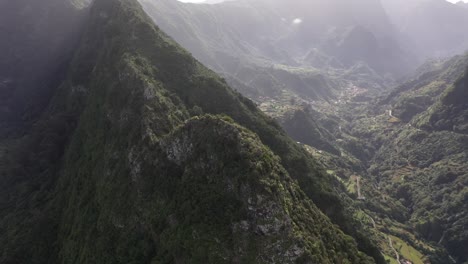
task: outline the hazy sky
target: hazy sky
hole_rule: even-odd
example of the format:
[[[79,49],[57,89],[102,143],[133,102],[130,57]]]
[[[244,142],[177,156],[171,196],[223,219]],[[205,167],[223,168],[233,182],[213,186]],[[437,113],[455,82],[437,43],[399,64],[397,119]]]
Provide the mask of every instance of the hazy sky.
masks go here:
[[[180,0],[178,1],[186,2],[190,2],[197,3],[202,2],[205,0]],[[458,1],[460,0],[446,0],[453,3],[459,2]],[[464,2],[468,2],[468,0],[463,0]]]
[[[199,2],[203,2],[205,0],[180,0],[178,1],[185,2],[191,2],[195,3]]]

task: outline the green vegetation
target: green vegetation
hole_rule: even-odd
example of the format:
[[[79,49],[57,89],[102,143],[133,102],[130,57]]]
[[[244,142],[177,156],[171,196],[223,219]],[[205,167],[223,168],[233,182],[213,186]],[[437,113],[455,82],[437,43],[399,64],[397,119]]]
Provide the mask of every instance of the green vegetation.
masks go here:
[[[395,130],[391,140],[378,151],[371,173],[377,176],[386,193],[390,194],[401,203],[410,208],[412,212],[410,217],[407,221],[422,238],[445,246],[452,256],[457,256],[457,261],[463,263],[466,259],[466,254],[462,249],[467,242],[466,233],[462,231],[467,222],[467,208],[463,201],[466,197],[467,173],[468,169],[465,165],[467,160],[466,149],[468,139],[464,130],[467,105],[465,101],[457,98],[463,98],[463,93],[467,90],[466,81],[466,74],[461,78],[468,64],[467,56],[455,58],[442,65],[441,69],[428,73],[430,83],[422,85],[418,84],[398,94],[399,99],[396,104],[406,107],[404,102],[421,90],[423,94],[427,91],[426,87],[437,87],[437,96],[429,102],[418,100],[425,110],[411,118]],[[458,96],[450,97],[452,93],[458,93]],[[449,99],[457,97],[454,102]],[[422,81],[427,82],[427,78]]]
[[[261,113],[250,100],[231,90],[223,80],[199,63],[157,28],[134,0],[96,0],[91,7],[87,25],[69,68],[44,113],[26,135],[7,146],[8,156],[0,165],[1,188],[0,205],[0,263],[61,263],[364,263],[383,262],[383,257],[360,231],[358,226],[348,214],[337,190],[342,187],[316,163],[305,150],[290,139],[273,120]]]
[[[319,32],[312,34],[316,28],[305,22],[298,30],[305,39],[296,40],[288,33],[286,24],[276,27],[278,32],[283,32],[279,42],[264,48],[256,36],[269,37],[268,43],[276,41],[271,25],[263,27],[262,20],[274,25],[275,15],[268,15],[270,10],[243,1],[217,6],[196,6],[189,8],[177,2],[144,0],[143,4],[155,21],[197,57],[215,70],[227,76],[228,81],[245,94],[256,100],[263,111],[278,120],[289,135],[314,157],[329,173],[344,205],[350,208],[346,211],[361,223],[352,225],[366,235],[387,257],[394,254],[388,247],[387,235],[394,235],[435,263],[449,263],[448,253],[461,263],[466,262],[466,254],[461,249],[466,243],[466,207],[463,202],[466,197],[466,158],[467,132],[466,78],[459,78],[465,73],[468,63],[468,56],[456,56],[452,59],[432,61],[417,70],[415,76],[387,94],[377,98],[380,88],[392,83],[391,77],[382,74],[382,67],[391,67],[394,61],[390,59],[375,59],[391,53],[395,60],[401,59],[396,52],[378,52],[379,44],[368,27],[353,26],[341,31],[337,25],[329,35]],[[321,201],[326,200],[314,195],[308,183],[298,178],[302,187],[327,215],[345,230],[349,230]],[[259,26],[255,36],[247,35],[245,20]],[[362,176],[361,197],[357,196],[356,175]],[[322,50],[320,44],[314,45],[315,39],[326,40],[327,50]],[[357,212],[364,212],[376,222],[371,225]],[[245,125],[257,133],[277,154],[282,152],[263,139],[263,134]],[[237,8],[242,10],[243,21],[238,21]],[[304,42],[309,44],[305,49],[293,44]],[[268,8],[278,11],[277,1]],[[286,161],[281,157],[285,168],[290,171]],[[413,60],[407,53],[402,59]],[[224,34],[237,31],[241,34]],[[397,66],[409,65],[408,61]]]
[[[392,238],[394,248],[399,252],[403,258],[410,261],[414,264],[423,264],[423,255],[411,246],[410,246],[402,240],[394,236],[390,236],[391,240]]]
[[[158,25],[169,29],[182,44],[192,43],[193,54],[226,76],[226,81],[205,67],[153,24],[136,0],[97,0],[87,9],[88,1],[57,2],[49,0],[14,38],[1,44],[0,49],[13,51],[2,54],[0,84],[1,117],[0,130],[0,263],[378,263],[396,263],[396,254],[415,263],[449,263],[449,254],[459,263],[466,262],[467,184],[467,55],[426,64],[413,79],[372,103],[375,93],[393,80],[382,74],[395,65],[365,52],[382,48],[369,29],[356,26],[334,31],[329,51],[291,46],[294,53],[303,54],[294,59],[273,47],[261,47],[262,56],[252,56],[261,41],[253,36],[245,46],[236,33],[225,37],[231,49],[225,50],[216,17],[205,5],[191,9],[199,20],[183,17],[185,8],[175,1],[158,0],[156,8],[143,1]],[[6,25],[17,22],[14,16],[24,2],[10,3],[14,15],[0,19]],[[253,102],[231,89],[227,83],[255,99],[270,117],[260,111]],[[235,28],[244,34],[245,22],[231,16]],[[50,30],[57,39],[44,35],[41,25],[57,24]],[[279,32],[286,32],[283,45],[297,41],[284,27]],[[37,24],[37,29],[30,42],[22,38]],[[70,24],[57,25],[62,16],[70,16]],[[55,46],[47,67],[41,62]],[[37,76],[27,76],[28,70],[35,71],[44,68]],[[10,73],[26,65],[31,65],[15,76]],[[59,14],[45,12],[55,4]],[[259,20],[269,16],[262,12],[254,19]],[[36,42],[50,49],[37,49]],[[201,29],[207,25],[214,26],[205,32]],[[172,6],[178,12],[167,12]],[[185,23],[173,23],[180,18]],[[271,36],[278,32],[263,32]]]
[[[438,61],[430,66],[425,65],[426,70],[421,69],[415,78],[405,83],[385,96],[376,98],[378,103],[373,105],[369,100],[355,100],[356,94],[344,94],[345,101],[339,97],[338,103],[313,103],[304,108],[298,107],[304,117],[284,113],[279,119],[291,135],[306,144],[305,148],[329,171],[343,183],[349,196],[360,202],[353,205],[358,210],[353,216],[364,225],[364,230],[373,243],[378,245],[383,254],[394,259],[394,254],[388,246],[387,234],[398,238],[407,259],[417,263],[428,261],[432,263],[450,263],[449,254],[459,263],[466,261],[466,255],[462,249],[466,243],[466,233],[463,229],[467,222],[467,208],[463,201],[466,199],[467,173],[467,162],[466,147],[468,143],[465,131],[466,123],[466,71],[468,63],[468,55],[455,57],[446,61]],[[361,192],[365,199],[358,199],[356,181],[356,175],[361,176]],[[322,141],[333,145],[335,150],[325,149],[317,142]],[[363,211],[375,221],[371,223],[363,217]],[[307,135],[314,139],[306,141]]]

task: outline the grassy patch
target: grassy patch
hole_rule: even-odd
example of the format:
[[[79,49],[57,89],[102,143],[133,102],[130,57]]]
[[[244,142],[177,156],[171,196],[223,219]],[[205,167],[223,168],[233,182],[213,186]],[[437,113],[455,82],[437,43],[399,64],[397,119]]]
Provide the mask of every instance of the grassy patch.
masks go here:
[[[393,258],[387,255],[384,255],[384,257],[387,262],[387,263],[392,264],[399,264],[396,259]]]
[[[399,252],[403,258],[409,260],[415,264],[424,264],[423,259],[423,254],[416,250],[416,249],[409,245],[405,242],[397,237],[393,236],[390,236],[393,241],[395,249],[399,251]]]

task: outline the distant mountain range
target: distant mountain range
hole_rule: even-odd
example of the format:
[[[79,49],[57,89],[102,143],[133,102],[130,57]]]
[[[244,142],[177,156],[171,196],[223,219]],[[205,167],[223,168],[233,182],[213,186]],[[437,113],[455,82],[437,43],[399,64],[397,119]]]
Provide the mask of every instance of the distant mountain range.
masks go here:
[[[19,65],[10,70],[2,60],[1,73],[8,78],[1,79],[0,86],[9,85],[9,80],[28,83],[28,89],[9,87],[1,91],[21,92],[24,96],[15,97],[20,107],[0,114],[1,128],[8,131],[18,124],[7,122],[10,112],[31,117],[20,132],[4,134],[0,138],[0,263],[110,263],[329,263],[345,262],[359,264],[384,263],[384,258],[361,232],[359,221],[353,218],[353,201],[341,199],[340,183],[322,170],[303,147],[290,139],[276,122],[259,110],[253,102],[231,89],[223,79],[200,63],[157,27],[135,0],[95,0],[89,9],[82,9],[84,3],[50,0],[40,2],[24,0],[11,2],[0,1],[10,12],[2,27],[2,58]],[[20,65],[32,62],[33,73],[41,73],[39,82],[31,81]],[[42,99],[41,107],[29,108],[29,101],[37,95]],[[4,32],[14,27],[21,30]]]
[[[141,0],[145,9],[155,22],[204,63],[225,76],[230,85],[256,100],[265,111],[279,120],[286,131],[296,140],[313,148],[313,152],[334,175],[341,175],[353,192],[357,175],[367,175],[368,185],[361,191],[371,200],[366,202],[369,210],[377,212],[374,219],[382,227],[377,229],[405,238],[406,243],[418,253],[404,254],[405,259],[418,254],[412,261],[418,263],[430,260],[435,263],[446,263],[449,258],[440,247],[444,247],[460,264],[467,259],[462,248],[466,243],[466,235],[460,230],[466,221],[466,208],[460,205],[464,192],[463,188],[453,191],[444,201],[424,199],[428,193],[435,193],[440,185],[446,190],[465,184],[467,174],[463,174],[466,148],[466,104],[454,100],[466,91],[463,77],[468,61],[462,56],[417,66],[428,58],[450,56],[468,49],[468,37],[462,25],[467,25],[468,12],[461,7],[442,0],[410,1],[358,1],[349,6],[337,1],[236,1],[214,5],[186,5],[173,1]],[[379,94],[390,81],[406,75],[408,81],[380,100],[371,94]],[[382,233],[368,232],[374,243],[382,243]],[[384,221],[383,210],[392,217],[393,221]],[[452,167],[450,160],[455,161],[455,173],[445,171]],[[441,253],[433,255],[429,249],[434,242],[433,249]],[[460,213],[456,216],[450,212],[460,208]],[[420,239],[407,239],[417,233]],[[437,191],[438,200],[444,191]],[[444,153],[436,156],[435,149]],[[425,146],[418,146],[419,139]],[[423,178],[424,172],[431,177]]]
[[[0,0],[0,263],[66,264],[151,264],[316,264],[320,263],[373,264],[403,263],[464,264],[468,261],[468,111],[468,54],[444,58],[468,47],[466,3],[450,4],[442,0],[271,0],[205,1],[212,4],[186,4],[173,0]]]
[[[401,33],[409,39],[413,45],[412,50],[423,58],[434,57],[449,56],[464,52],[468,49],[468,32],[464,30],[462,25],[468,24],[468,10],[465,8],[468,4],[464,3],[453,4],[443,0],[413,0],[409,1],[395,0],[383,0],[382,2],[388,13],[391,19]]]

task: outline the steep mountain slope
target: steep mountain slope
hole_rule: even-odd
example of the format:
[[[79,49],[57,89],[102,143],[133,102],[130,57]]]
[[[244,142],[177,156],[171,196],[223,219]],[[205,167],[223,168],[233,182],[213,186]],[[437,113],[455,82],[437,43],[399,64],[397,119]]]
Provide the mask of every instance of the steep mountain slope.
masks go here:
[[[349,194],[357,200],[357,215],[368,227],[368,235],[379,247],[388,260],[395,261],[399,258],[409,260],[413,263],[463,263],[467,260],[464,250],[467,244],[465,228],[468,219],[466,202],[467,182],[467,157],[468,139],[466,135],[467,115],[466,90],[466,74],[468,66],[468,55],[464,55],[445,60],[431,60],[418,69],[415,77],[383,96],[374,97],[365,91],[351,90],[332,103],[322,102],[300,103],[281,117],[281,123],[292,137],[303,144],[326,169],[328,173],[343,182]],[[393,245],[395,250],[388,246]]]
[[[287,133],[293,138],[300,142],[316,148],[317,149],[331,153],[336,155],[340,155],[340,151],[333,146],[333,144],[329,143],[335,140],[332,134],[331,134],[325,129],[320,126],[321,121],[319,113],[314,113],[307,112],[303,110],[295,110],[285,114],[281,123]]]
[[[358,200],[356,214],[369,227],[367,233],[389,260],[406,259],[416,263],[462,263],[467,260],[463,249],[467,245],[464,227],[467,221],[466,194],[466,129],[465,78],[458,79],[466,72],[467,56],[458,56],[450,60],[429,62],[416,71],[415,78],[400,86],[374,104],[369,82],[384,83],[371,72],[380,70],[372,60],[389,63],[375,54],[397,56],[388,50],[384,52],[378,43],[386,37],[375,32],[393,32],[386,25],[343,4],[344,9],[338,8],[332,0],[324,4],[331,11],[312,16],[309,12],[317,1],[291,2],[271,1],[261,9],[255,3],[241,2],[213,6],[193,5],[189,6],[174,2],[144,0],[143,5],[152,18],[198,57],[219,72],[226,73],[238,83],[239,90],[254,98],[249,89],[263,95],[264,87],[285,87],[276,99],[264,98],[258,99],[261,108],[267,113],[279,118],[284,128],[327,168],[327,173],[343,182],[352,196]],[[401,42],[411,49],[421,51],[420,57],[451,54],[467,47],[460,25],[466,19],[465,11],[445,1],[390,1],[394,5],[402,5],[411,12],[392,14],[400,29],[405,29]],[[308,72],[310,66],[329,69],[326,73],[319,71],[329,85],[320,90],[310,79],[297,78],[297,72]],[[291,78],[278,78],[274,73],[278,68],[285,69]],[[349,14],[359,14],[359,26],[349,27],[351,22]],[[294,91],[298,89],[320,91],[319,96],[312,96]],[[258,78],[257,70],[269,62],[273,64]],[[259,34],[242,38],[247,27],[254,30]],[[353,65],[346,76],[335,68],[345,68]],[[321,35],[330,24],[334,27],[332,34]],[[281,39],[274,38],[275,30],[282,33]],[[368,27],[365,21],[373,21],[375,28]],[[269,28],[262,21],[278,26]],[[343,12],[347,15],[335,16],[330,14]],[[228,13],[222,6],[237,16],[233,18]],[[308,25],[310,17],[318,18]],[[333,17],[343,18],[338,20],[326,20]],[[403,61],[396,66],[409,65]],[[251,56],[261,60],[252,62]],[[244,65],[254,64],[246,70]],[[361,60],[368,62],[354,64]]]
[[[416,237],[407,236],[407,242],[414,242],[418,236],[434,246],[442,246],[451,254],[453,263],[464,263],[467,259],[465,250],[467,243],[467,235],[464,230],[468,222],[468,208],[466,204],[468,178],[467,171],[468,138],[466,134],[467,117],[466,90],[466,73],[468,66],[468,55],[454,57],[446,61],[436,61],[425,65],[418,76],[404,84],[383,98],[373,107],[364,107],[363,111],[353,118],[349,127],[351,135],[365,140],[372,148],[360,143],[361,147],[373,153],[370,157],[355,156],[368,164],[368,172],[375,184],[377,193],[394,199],[403,209],[390,215],[399,221],[408,225],[410,233],[416,234]],[[437,263],[444,263],[449,260],[433,259]]]
[[[466,99],[468,95],[468,73],[464,73],[466,75],[456,82],[453,87],[447,89],[440,100],[428,114],[429,119],[427,125],[437,130],[443,130],[452,131],[457,133],[468,134],[468,107]]]
[[[468,63],[468,56],[459,55],[445,60],[439,60],[429,61],[418,70],[414,78],[396,88],[381,100],[380,104],[392,104],[394,115],[407,122],[420,113],[426,110],[438,100],[440,96],[460,78],[464,74],[465,68]]]
[[[361,71],[352,76],[362,83],[372,83],[365,88],[382,88],[389,82],[382,76],[396,76],[404,74],[412,68],[412,56],[398,47],[396,33],[378,1],[369,0],[350,3],[341,1],[286,1],[282,0],[268,1],[232,1],[214,5],[196,5],[167,0],[159,1],[141,0],[145,9],[158,25],[191,52],[197,58],[217,72],[241,82],[255,92],[245,94],[258,100],[255,95],[277,97],[284,90],[315,100],[334,98],[347,84],[327,86],[316,85],[320,80],[300,84],[306,89],[297,90],[297,79],[317,80],[317,71],[322,79],[328,79],[332,81],[351,82],[355,80],[349,76],[347,71],[369,68],[370,77],[360,78]],[[280,69],[284,74],[277,74]]]
[[[247,95],[257,99],[263,111],[279,119],[289,134],[303,145],[327,168],[327,172],[346,185],[349,193],[359,200],[357,214],[369,227],[368,234],[389,260],[406,259],[416,263],[428,262],[445,263],[452,261],[443,248],[460,264],[466,259],[461,249],[467,244],[462,226],[466,225],[466,209],[463,205],[466,182],[465,172],[466,154],[466,107],[463,100],[463,79],[454,84],[466,70],[466,57],[459,56],[447,61],[428,63],[417,70],[415,78],[402,85],[374,104],[373,83],[382,85],[385,81],[374,72],[383,70],[371,60],[387,65],[408,66],[408,62],[399,59],[398,49],[382,49],[380,42],[387,37],[390,47],[398,37],[410,50],[417,50],[421,57],[452,54],[466,47],[459,24],[465,20],[464,11],[444,1],[392,1],[392,4],[403,5],[413,13],[392,15],[400,28],[411,29],[400,36],[383,21],[378,21],[358,7],[362,4],[379,14],[382,10],[371,2],[358,2],[352,8],[343,3],[341,7],[333,0],[321,4],[321,14],[310,13],[317,1],[270,1],[266,3],[239,1],[212,6],[200,5],[185,5],[177,2],[141,0],[146,10],[160,25],[198,57],[217,71],[227,74],[227,79]],[[329,85],[311,85],[311,79],[300,78],[304,72],[310,72],[310,66],[328,71],[317,70]],[[319,91],[318,96],[297,92],[298,89]],[[280,78],[276,73],[278,68],[286,70],[288,78]],[[280,87],[276,93],[264,93],[265,87]],[[387,55],[398,60],[395,64],[381,57]],[[423,21],[432,23],[438,19],[442,21],[433,27]],[[348,69],[347,75],[336,68]],[[378,32],[387,32],[390,36],[381,36]],[[402,246],[396,249],[392,247],[394,243]],[[282,34],[280,39],[274,38],[275,34]],[[437,184],[439,176],[444,185]],[[252,31],[259,33],[250,37]]]
[[[403,205],[408,206],[411,216],[409,220],[417,232],[427,239],[444,246],[459,263],[464,263],[467,259],[465,248],[468,243],[467,234],[464,230],[468,222],[468,208],[466,202],[468,190],[467,158],[468,158],[467,116],[468,105],[465,98],[468,88],[466,81],[468,65],[468,56],[454,58],[440,68],[442,70],[426,73],[428,82],[422,85],[418,83],[412,85],[410,89],[399,94],[398,100],[394,106],[405,110],[395,111],[394,115],[404,121],[392,134],[390,140],[382,145],[375,158],[371,171],[388,193],[400,200]],[[456,82],[451,78],[451,74],[456,72],[462,73]]]
[[[287,137],[277,124],[263,114],[247,99],[234,92],[215,74],[205,68],[157,28],[134,0],[94,0],[85,31],[63,80],[51,99],[47,109],[24,137],[1,145],[0,155],[8,153],[0,162],[0,263],[303,263],[364,263],[383,262],[379,252],[359,233],[359,229],[348,215],[337,195],[340,185],[327,176],[303,149]],[[321,212],[326,213],[347,232],[358,239],[358,246]],[[372,255],[376,261],[360,252],[358,248]]]
[[[53,92],[52,87],[58,86],[58,81],[64,73],[64,69],[71,56],[71,51],[75,47],[78,33],[81,27],[82,18],[85,12],[77,8],[69,1],[48,0],[44,1],[31,1],[23,0],[15,1],[1,0],[0,7],[2,14],[0,18],[0,69],[0,135],[6,134],[5,127],[21,129],[30,125],[31,120],[34,120],[47,104],[50,97]]]

